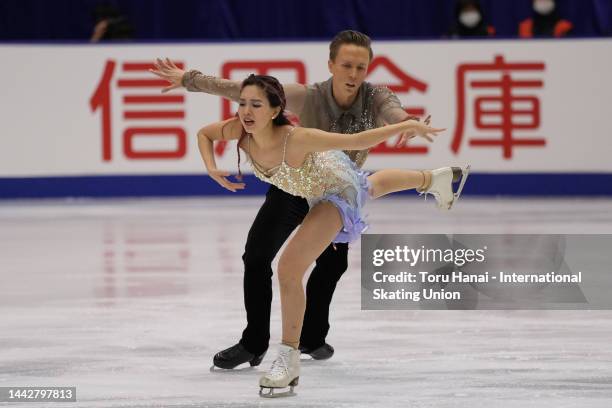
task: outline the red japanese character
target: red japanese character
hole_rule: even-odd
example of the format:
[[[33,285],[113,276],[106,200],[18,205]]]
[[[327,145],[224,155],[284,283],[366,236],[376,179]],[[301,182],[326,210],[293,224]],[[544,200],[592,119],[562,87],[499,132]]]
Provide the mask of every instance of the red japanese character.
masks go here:
[[[134,93],[123,93],[122,101],[125,106],[122,116],[123,121],[137,121],[182,120],[185,116],[185,112],[181,105],[177,108],[161,110],[151,109],[133,109],[133,105],[143,105],[154,108],[160,105],[165,106],[170,103],[175,106],[184,104],[184,95],[154,95],[138,92],[142,90],[153,89],[157,90],[166,85],[166,81],[157,79],[141,78],[133,75],[140,73],[148,73],[149,69],[154,67],[152,63],[128,62],[121,64],[121,73],[125,75],[116,81],[116,87],[120,90],[128,90]],[[187,140],[186,131],[176,123],[153,126],[149,125],[143,125],[128,127],[123,130],[123,153],[127,159],[177,159],[185,156],[187,149]],[[109,162],[112,158],[112,109],[111,109],[113,77],[117,63],[108,59],[102,77],[95,91],[90,100],[90,107],[93,112],[102,109],[102,159]],[[144,150],[135,148],[135,141],[137,137],[155,138],[171,136],[176,139],[176,148],[172,150]],[[183,66],[182,62],[178,64],[179,68]]]
[[[514,92],[517,90],[543,88],[543,81],[538,79],[527,79],[512,77],[513,72],[544,71],[545,64],[540,62],[505,62],[503,56],[496,56],[493,63],[472,63],[459,65],[457,72],[457,121],[451,148],[454,153],[458,153],[463,138],[466,119],[466,83],[477,96],[473,98],[474,127],[478,130],[488,131],[493,130],[501,134],[497,137],[472,137],[469,141],[469,146],[480,147],[501,146],[504,159],[511,159],[514,146],[522,146],[541,147],[546,145],[546,139],[539,137],[515,137],[516,131],[539,129],[541,123],[540,110],[540,102],[537,96]],[[475,79],[470,81],[466,79],[467,75],[473,72],[479,74],[488,73],[486,79]],[[499,73],[498,77],[491,79],[489,73]]]
[[[376,83],[377,86],[386,86],[392,91],[397,94],[409,94],[413,89],[421,93],[427,93],[428,84],[412,76],[405,72],[386,56],[378,56],[373,59],[368,68],[368,76],[371,76],[376,69],[380,68],[385,69],[394,77],[398,79],[399,83]],[[428,151],[428,146],[424,145],[414,145],[412,140],[408,144],[402,147],[398,147],[391,143],[388,144],[384,142],[374,148],[369,152],[380,154],[395,154],[399,153],[408,154],[426,154]],[[411,106],[403,109],[412,116],[424,117],[426,112],[424,107],[420,106]]]

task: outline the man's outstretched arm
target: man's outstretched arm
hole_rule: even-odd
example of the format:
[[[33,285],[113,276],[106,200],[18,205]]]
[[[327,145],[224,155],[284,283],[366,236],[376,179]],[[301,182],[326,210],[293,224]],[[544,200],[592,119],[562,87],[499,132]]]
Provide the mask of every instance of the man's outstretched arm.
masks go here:
[[[170,83],[170,85],[162,89],[163,93],[179,88],[183,87],[191,92],[202,92],[223,97],[230,100],[237,102],[240,95],[241,81],[234,81],[204,74],[197,70],[192,70],[186,71],[176,66],[172,61],[167,58],[163,60],[158,58],[154,64],[156,68],[149,71]],[[306,86],[299,84],[284,84],[283,87],[285,92],[287,103],[287,109],[299,116],[303,107],[306,95]]]

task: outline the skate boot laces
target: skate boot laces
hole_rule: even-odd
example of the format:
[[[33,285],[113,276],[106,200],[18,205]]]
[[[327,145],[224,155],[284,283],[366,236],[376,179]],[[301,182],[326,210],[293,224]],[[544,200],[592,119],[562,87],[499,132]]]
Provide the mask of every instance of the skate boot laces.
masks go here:
[[[273,362],[270,371],[267,376],[270,378],[279,379],[289,375],[289,368],[290,350],[280,350],[278,356]]]

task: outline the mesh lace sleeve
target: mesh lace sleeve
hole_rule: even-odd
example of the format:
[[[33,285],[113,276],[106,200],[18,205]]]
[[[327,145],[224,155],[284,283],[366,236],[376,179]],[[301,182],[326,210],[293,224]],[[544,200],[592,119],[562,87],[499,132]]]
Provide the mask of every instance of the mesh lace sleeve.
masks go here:
[[[189,92],[203,92],[224,97],[234,101],[238,101],[240,93],[240,83],[238,82],[203,74],[199,71],[195,70],[190,70],[184,74],[181,83]]]
[[[386,123],[389,124],[397,123],[409,119],[417,119],[409,115],[406,112],[397,96],[390,90],[386,87],[377,87],[374,94],[374,104],[376,111],[381,119]]]

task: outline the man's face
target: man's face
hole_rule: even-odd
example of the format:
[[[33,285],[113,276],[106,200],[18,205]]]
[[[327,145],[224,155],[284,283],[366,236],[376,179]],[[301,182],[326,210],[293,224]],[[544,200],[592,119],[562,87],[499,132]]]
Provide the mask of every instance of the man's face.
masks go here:
[[[367,74],[368,65],[370,61],[369,52],[367,48],[351,44],[342,44],[339,49],[335,59],[328,62],[329,71],[332,75],[334,97],[341,99],[355,97]]]

